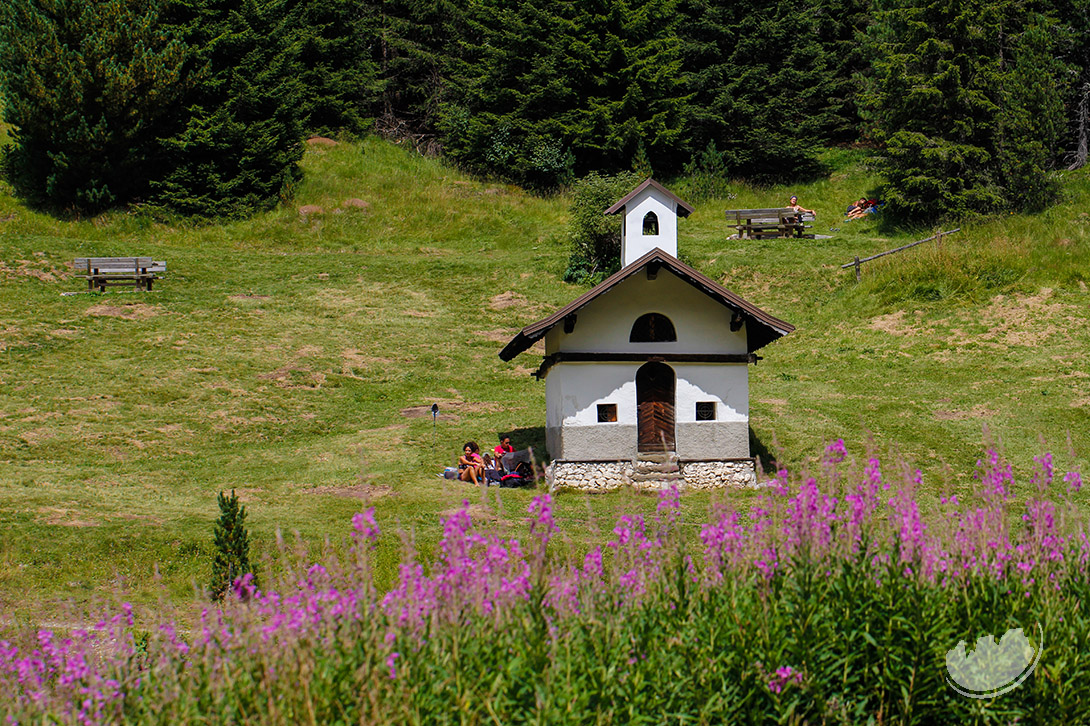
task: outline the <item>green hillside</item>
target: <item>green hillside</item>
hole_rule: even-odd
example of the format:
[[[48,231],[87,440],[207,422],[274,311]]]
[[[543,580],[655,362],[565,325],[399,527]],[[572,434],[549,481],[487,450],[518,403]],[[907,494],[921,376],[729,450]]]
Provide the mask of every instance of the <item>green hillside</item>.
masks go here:
[[[539,198],[512,187],[472,180],[439,163],[375,139],[361,144],[309,148],[303,162],[306,176],[291,204],[244,222],[202,227],[118,212],[72,223],[36,214],[0,188],[0,610],[30,614],[70,596],[82,601],[117,588],[136,600],[156,597],[155,566],[169,595],[179,598],[206,578],[216,492],[235,489],[247,504],[259,554],[269,554],[277,530],[313,541],[343,538],[350,516],[370,501],[383,527],[411,530],[422,549],[437,540],[437,515],[482,493],[435,477],[468,438],[491,446],[499,432],[513,432],[516,445],[543,446],[544,386],[529,375],[539,361],[532,352],[505,364],[496,353],[517,330],[577,296],[583,289],[560,281],[567,263],[565,198]],[[816,456],[827,441],[843,436],[852,455],[897,452],[923,469],[927,491],[967,485],[988,431],[1020,470],[1047,447],[1066,466],[1071,445],[1082,462],[1090,446],[1090,292],[1090,184],[1085,170],[1066,175],[1064,203],[1039,216],[1000,219],[864,266],[861,285],[840,264],[930,235],[934,230],[885,230],[872,221],[840,223],[843,208],[877,182],[855,154],[838,151],[827,158],[838,170],[829,180],[791,188],[736,188],[732,199],[701,203],[680,228],[681,256],[743,297],[797,326],[797,332],[763,350],[764,360],[751,370],[751,420],[755,447],[796,468]],[[66,266],[76,256],[148,254],[168,262],[168,278],[149,293],[87,294]],[[814,230],[831,239],[729,241],[722,209],[781,205],[791,191],[820,213]],[[653,508],[654,501],[624,493],[595,498],[560,496],[557,515],[588,540],[611,528],[616,508]],[[530,492],[493,490],[484,495],[479,514],[498,527],[520,531]],[[708,502],[721,495],[690,495],[689,520],[701,521]],[[425,408],[435,401],[442,414],[434,426]],[[400,553],[382,549],[381,561],[392,567]]]

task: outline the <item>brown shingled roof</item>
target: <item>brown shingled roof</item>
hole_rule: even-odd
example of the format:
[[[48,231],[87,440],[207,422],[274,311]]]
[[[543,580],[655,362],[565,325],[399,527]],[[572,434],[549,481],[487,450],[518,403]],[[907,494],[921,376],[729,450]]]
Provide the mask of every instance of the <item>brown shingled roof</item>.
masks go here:
[[[686,202],[682,200],[650,177],[643,182],[604,212],[605,216],[615,214],[622,210],[626,204],[643,191],[649,187],[654,188],[678,204],[678,208],[677,212],[679,217],[686,217],[694,211],[694,208]]]
[[[659,248],[655,248],[551,315],[522,329],[498,354],[505,361],[509,361],[529,348],[568,315],[576,312],[598,297],[649,265],[656,262],[721,304],[741,314],[748,324],[747,331],[748,352],[752,352],[795,330],[794,326],[765,312]]]

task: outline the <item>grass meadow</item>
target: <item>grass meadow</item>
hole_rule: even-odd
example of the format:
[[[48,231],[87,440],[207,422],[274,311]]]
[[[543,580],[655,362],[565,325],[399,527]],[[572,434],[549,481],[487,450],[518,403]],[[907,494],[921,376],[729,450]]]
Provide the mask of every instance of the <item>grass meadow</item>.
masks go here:
[[[525,537],[532,491],[476,489],[436,478],[468,438],[492,446],[498,433],[512,433],[516,446],[544,447],[544,384],[529,376],[540,360],[533,351],[505,364],[496,354],[518,330],[583,292],[561,280],[567,263],[566,200],[467,177],[440,162],[375,139],[307,149],[297,196],[279,208],[244,221],[203,225],[138,210],[64,221],[27,209],[0,182],[0,611],[10,621],[64,621],[69,604],[119,596],[147,606],[164,598],[184,608],[208,577],[216,492],[234,489],[246,504],[257,558],[272,555],[277,532],[298,534],[313,545],[342,539],[353,514],[371,505],[384,532],[402,531],[423,554],[432,551],[442,534],[437,522],[469,500],[474,518],[507,537]],[[903,458],[922,470],[921,505],[968,486],[986,441],[996,441],[1025,480],[1034,456],[1052,450],[1059,469],[1083,466],[1090,444],[1090,177],[1085,170],[1065,173],[1063,201],[1043,213],[966,224],[960,234],[864,265],[861,284],[840,264],[931,235],[936,229],[888,229],[875,220],[841,223],[844,207],[878,182],[855,151],[830,153],[836,172],[817,184],[757,189],[738,184],[731,199],[702,202],[680,228],[678,249],[696,267],[765,310],[794,324],[798,331],[765,349],[750,378],[753,449],[797,470],[816,460],[829,442],[842,437],[851,454]],[[620,511],[654,513],[655,498],[619,493],[596,497],[561,493],[552,504],[567,547],[579,553],[604,540]],[[816,240],[730,241],[722,209],[780,205],[791,192],[818,212]],[[151,292],[88,293],[67,266],[74,257],[136,254],[167,261],[169,275]],[[753,493],[686,494],[679,525],[694,538],[711,505],[744,503]],[[377,581],[394,582],[403,540],[387,536],[373,554]],[[436,422],[424,411],[434,402],[441,408]]]

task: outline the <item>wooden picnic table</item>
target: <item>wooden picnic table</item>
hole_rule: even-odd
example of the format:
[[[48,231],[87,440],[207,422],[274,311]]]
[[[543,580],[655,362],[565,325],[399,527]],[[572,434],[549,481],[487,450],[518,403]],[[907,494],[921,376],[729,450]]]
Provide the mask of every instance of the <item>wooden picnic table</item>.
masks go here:
[[[100,258],[76,258],[73,263],[74,270],[84,273],[75,276],[88,280],[88,290],[98,289],[104,293],[107,286],[125,285],[150,291],[154,280],[161,279],[160,274],[166,272],[166,262],[156,261],[149,257],[102,257]]]
[[[763,209],[748,209],[726,210],[727,222],[736,228],[739,239],[760,239],[768,237],[791,237],[800,238],[805,236],[806,219],[813,219],[812,215],[800,214],[791,208],[767,208]]]

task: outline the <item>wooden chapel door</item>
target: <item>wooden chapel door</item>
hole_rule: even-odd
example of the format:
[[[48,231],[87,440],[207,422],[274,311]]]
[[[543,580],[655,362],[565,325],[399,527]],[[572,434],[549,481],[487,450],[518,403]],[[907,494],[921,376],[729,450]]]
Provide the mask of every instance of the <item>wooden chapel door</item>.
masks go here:
[[[643,452],[675,451],[675,377],[673,369],[663,363],[649,362],[637,371],[636,380],[638,439],[638,451]]]

